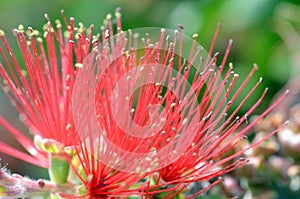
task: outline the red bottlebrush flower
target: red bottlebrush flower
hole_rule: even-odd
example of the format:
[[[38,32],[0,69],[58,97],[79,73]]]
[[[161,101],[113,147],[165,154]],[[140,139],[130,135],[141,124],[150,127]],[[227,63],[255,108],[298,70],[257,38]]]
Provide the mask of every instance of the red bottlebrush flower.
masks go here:
[[[77,190],[76,195],[66,195],[70,193],[64,188],[51,188],[51,193],[55,192],[55,189],[60,190],[58,193],[68,198],[82,197],[97,198],[105,198],[115,196],[127,196],[140,194],[144,189],[143,182],[136,188],[130,188],[150,174],[141,173],[143,174],[119,171],[114,168],[110,168],[98,160],[104,157],[96,156],[96,154],[100,154],[96,149],[91,151],[86,148],[87,143],[85,139],[80,139],[76,130],[73,118],[73,114],[77,115],[77,110],[72,111],[72,92],[76,74],[83,67],[82,63],[89,53],[92,46],[100,43],[98,36],[92,37],[93,26],[89,29],[89,33],[86,37],[83,25],[78,28],[74,27],[74,19],[70,18],[70,25],[64,17],[64,23],[68,29],[65,33],[59,21],[56,21],[56,29],[49,19],[44,35],[46,43],[46,48],[37,31],[29,28],[29,40],[26,33],[23,29],[15,30],[19,45],[25,62],[21,65],[14,56],[6,40],[3,32],[0,32],[1,42],[0,54],[4,61],[0,63],[0,69],[2,81],[1,85],[22,115],[25,123],[36,137],[37,142],[35,143],[19,132],[6,122],[4,118],[0,117],[0,124],[9,130],[22,145],[30,152],[32,156],[25,154],[1,142],[0,150],[12,156],[36,165],[53,169],[50,165],[53,163],[51,158],[49,166],[46,154],[38,150],[34,144],[38,144],[38,149],[45,149],[51,153],[53,153],[54,161],[64,164],[64,157],[71,167],[71,173],[69,182],[76,183],[81,182],[84,188]],[[71,155],[65,154],[67,147],[74,147],[72,152],[76,152],[75,157]],[[19,191],[12,192],[6,191],[2,193],[20,194]],[[89,140],[92,145],[98,144],[97,140]],[[20,66],[25,65],[27,74],[26,75]],[[36,192],[44,193],[46,190],[37,190],[35,187]],[[120,29],[120,18],[118,18],[118,29]],[[19,179],[19,181],[26,184],[26,180]],[[103,35],[105,36],[107,29],[103,29]],[[5,187],[0,181],[0,188]],[[31,187],[23,187],[25,191]],[[68,171],[65,166],[63,173]],[[84,120],[79,123],[85,125]],[[6,180],[10,180],[10,177],[6,177]],[[62,181],[57,184],[66,183]],[[86,100],[83,96],[79,97]],[[10,186],[8,190],[14,187]],[[76,60],[74,64],[74,56]]]
[[[246,164],[247,160],[241,158],[237,160],[245,151],[257,145],[278,131],[276,130],[258,142],[243,150],[227,156],[224,155],[233,149],[259,119],[263,118],[271,110],[283,99],[284,95],[263,112],[254,122],[242,128],[241,124],[246,121],[248,116],[258,107],[267,92],[267,88],[258,101],[241,117],[237,117],[237,113],[261,83],[261,79],[249,92],[234,111],[228,116],[229,110],[249,81],[257,68],[256,64],[239,89],[234,89],[238,75],[232,71],[233,66],[226,67],[225,63],[233,41],[230,41],[225,55],[220,66],[217,66],[218,53],[212,56],[213,49],[219,29],[219,25],[208,55],[203,52],[203,48],[197,46],[196,36],[188,43],[180,25],[180,31],[170,32],[162,28],[156,41],[149,32],[156,34],[158,29],[148,28],[136,30],[146,32],[146,38],[142,38],[142,48],[139,44],[139,36],[131,31],[125,32],[118,26],[118,32],[114,35],[110,16],[107,21],[107,28],[103,28],[103,41],[90,55],[83,63],[83,67],[76,78],[73,93],[73,106],[75,124],[84,146],[83,150],[85,155],[79,161],[84,165],[86,175],[97,178],[88,185],[91,195],[104,197],[102,190],[107,191],[105,180],[109,178],[107,174],[131,181],[127,174],[145,173],[146,188],[140,194],[145,196],[168,192],[163,198],[172,198],[193,182],[204,180],[210,180],[223,175]],[[188,197],[191,198],[201,194],[203,190]],[[157,177],[150,183],[150,174]],[[212,186],[221,181],[219,178]]]
[[[24,122],[29,128],[33,134],[41,137],[43,142],[41,147],[51,147],[53,143],[62,147],[69,146],[80,143],[75,129],[71,111],[71,97],[75,75],[81,62],[89,53],[91,44],[93,27],[91,27],[87,36],[82,25],[75,31],[73,18],[70,19],[70,25],[64,16],[64,21],[67,31],[63,32],[62,24],[57,20],[54,26],[49,19],[42,36],[40,36],[38,31],[29,27],[27,31],[21,25],[18,30],[14,30],[17,40],[23,56],[23,60],[17,60],[6,39],[2,31],[0,37],[1,42],[0,53],[2,60],[0,64],[1,85],[21,115]],[[33,148],[33,143],[20,133],[15,130],[1,117],[0,124],[9,130],[19,141],[35,157],[37,152]],[[39,164],[39,157],[34,161],[27,157],[12,151],[11,147],[1,144],[0,150],[21,159],[35,164]]]
[[[3,45],[0,52],[7,69],[1,64],[0,74],[4,81],[2,85],[24,117],[24,121],[35,135],[42,137],[45,141],[41,147],[47,147],[47,141],[55,147],[75,147],[75,156],[64,156],[71,166],[70,183],[83,185],[73,196],[62,195],[69,198],[113,198],[137,195],[144,197],[165,193],[164,198],[172,198],[193,182],[213,179],[221,176],[245,164],[247,160],[235,158],[240,156],[248,149],[255,146],[279,130],[272,132],[262,140],[241,151],[225,156],[244,136],[257,121],[263,117],[285,97],[280,98],[267,109],[252,123],[241,129],[241,125],[260,103],[268,90],[263,93],[260,99],[241,117],[237,117],[237,113],[259,85],[261,80],[249,92],[234,111],[228,115],[228,111],[252,76],[257,67],[255,66],[243,83],[235,90],[237,75],[232,70],[232,66],[226,67],[225,64],[232,42],[230,42],[221,64],[217,65],[218,54],[213,55],[214,46],[219,28],[218,28],[208,54],[196,41],[196,35],[191,39],[183,35],[181,25],[178,32],[164,29],[147,28],[136,30],[140,33],[144,32],[146,37],[139,40],[139,36],[131,31],[122,31],[119,11],[117,11],[117,32],[115,36],[110,14],[102,29],[101,40],[96,36],[92,42],[92,26],[87,37],[83,27],[74,29],[74,19],[70,19],[70,25],[64,20],[68,30],[65,36],[62,31],[61,24],[57,22],[57,31],[49,20],[44,36],[47,48],[43,47],[42,42],[34,30],[30,29],[30,37],[27,41],[25,32],[21,30],[15,31],[22,53],[28,77],[23,74],[20,65],[14,57],[5,39],[4,34],[0,34]],[[10,130],[24,147],[30,152],[34,144],[28,139],[22,139],[22,135],[0,118],[1,124]],[[0,149],[18,158],[27,160],[7,145],[0,145]],[[203,190],[187,197],[191,198],[200,194]],[[34,163],[34,159],[26,161]],[[213,185],[221,181],[217,180]]]

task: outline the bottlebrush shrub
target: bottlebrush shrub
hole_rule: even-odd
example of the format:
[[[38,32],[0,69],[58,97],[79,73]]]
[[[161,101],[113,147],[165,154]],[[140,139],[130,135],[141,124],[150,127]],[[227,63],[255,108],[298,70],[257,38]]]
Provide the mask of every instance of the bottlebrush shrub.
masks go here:
[[[1,196],[20,197],[41,195],[54,198],[129,198],[133,197],[146,198],[169,198],[180,197],[193,198],[221,181],[223,175],[246,164],[248,160],[241,158],[244,152],[265,140],[282,128],[284,124],[247,148],[232,153],[233,149],[256,123],[270,112],[285,96],[284,94],[251,123],[244,124],[248,117],[259,105],[267,93],[267,89],[245,114],[239,117],[237,114],[261,83],[261,78],[232,112],[228,112],[257,69],[256,64],[241,85],[236,85],[238,75],[233,72],[232,64],[225,65],[232,43],[230,39],[224,58],[217,64],[219,53],[214,53],[214,47],[220,26],[218,26],[208,53],[196,42],[197,34],[190,38],[183,34],[183,28],[180,24],[177,31],[162,28],[142,28],[126,31],[122,30],[120,10],[116,9],[116,28],[112,21],[112,15],[108,14],[99,34],[95,34],[93,24],[87,29],[79,22],[79,27],[75,27],[74,17],[67,20],[62,12],[63,23],[57,20],[53,23],[46,17],[48,21],[41,35],[30,27],[26,30],[21,26],[14,31],[24,60],[16,59],[5,37],[4,32],[0,31],[1,46],[0,48],[1,60],[0,64],[1,86],[21,114],[23,120],[36,139],[31,140],[18,131],[1,117],[0,124],[10,132],[27,150],[29,154],[21,152],[2,142],[0,146],[1,151],[22,160],[48,169],[50,181],[40,180],[36,181],[10,174],[3,170],[0,174],[0,192]],[[193,182],[212,180],[211,185],[193,194],[187,193]],[[15,183],[20,185],[22,189],[16,189]]]

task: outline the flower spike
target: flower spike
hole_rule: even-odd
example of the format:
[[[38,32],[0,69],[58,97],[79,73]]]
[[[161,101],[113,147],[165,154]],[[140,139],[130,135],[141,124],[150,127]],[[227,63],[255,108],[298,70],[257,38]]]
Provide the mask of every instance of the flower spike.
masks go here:
[[[256,63],[241,85],[237,85],[238,74],[233,71],[233,64],[225,65],[233,42],[229,40],[221,65],[217,65],[221,55],[213,50],[220,30],[220,24],[218,24],[208,53],[196,41],[198,34],[190,38],[184,35],[182,25],[178,25],[179,30],[148,28],[124,31],[122,27],[120,9],[115,9],[116,27],[114,25],[111,14],[106,15],[100,34],[94,35],[94,25],[87,30],[81,22],[76,28],[74,18],[67,19],[62,11],[63,23],[57,20],[53,23],[46,14],[47,23],[44,27],[43,37],[39,36],[38,31],[28,28],[28,36],[22,26],[14,31],[24,60],[17,60],[5,38],[3,31],[0,31],[0,55],[3,60],[0,64],[1,85],[22,115],[24,122],[35,136],[34,143],[12,127],[0,116],[0,121],[33,157],[15,150],[11,147],[1,143],[0,150],[20,159],[48,168],[51,181],[48,192],[52,197],[75,198],[126,198],[130,196],[137,196],[141,198],[173,198],[178,195],[193,198],[222,181],[222,176],[248,163],[247,159],[243,158],[244,153],[264,141],[284,127],[285,123],[264,137],[239,151],[233,150],[247,138],[247,134],[256,123],[265,116],[284,99],[287,93],[278,98],[275,102],[253,121],[249,123],[248,118],[261,103],[267,93],[267,88],[243,116],[238,113],[261,85],[261,77],[244,97],[243,92],[258,68]],[[7,196],[10,188],[14,188],[8,181],[17,180],[5,173],[0,173],[0,194]],[[213,180],[208,187],[191,194],[186,194],[190,186],[195,182]],[[39,183],[26,179],[18,178],[31,184],[44,187],[45,182]],[[233,104],[241,97],[243,98],[232,112]],[[66,191],[65,187],[72,187],[72,192]]]

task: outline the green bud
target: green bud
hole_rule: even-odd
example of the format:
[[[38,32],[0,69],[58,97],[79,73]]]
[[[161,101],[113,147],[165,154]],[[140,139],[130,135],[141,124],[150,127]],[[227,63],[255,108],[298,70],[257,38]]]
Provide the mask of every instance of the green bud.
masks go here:
[[[70,166],[69,164],[64,157],[56,154],[51,154],[50,152],[50,164],[49,173],[51,181],[56,183],[59,184],[63,184],[67,182],[67,180],[69,173]]]

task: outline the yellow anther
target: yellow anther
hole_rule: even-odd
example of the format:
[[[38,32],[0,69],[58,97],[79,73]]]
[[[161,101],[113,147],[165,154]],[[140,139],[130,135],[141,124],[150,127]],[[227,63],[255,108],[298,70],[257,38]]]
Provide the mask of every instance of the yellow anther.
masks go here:
[[[0,34],[1,38],[3,36],[5,36],[5,32],[4,31],[0,29]]]

